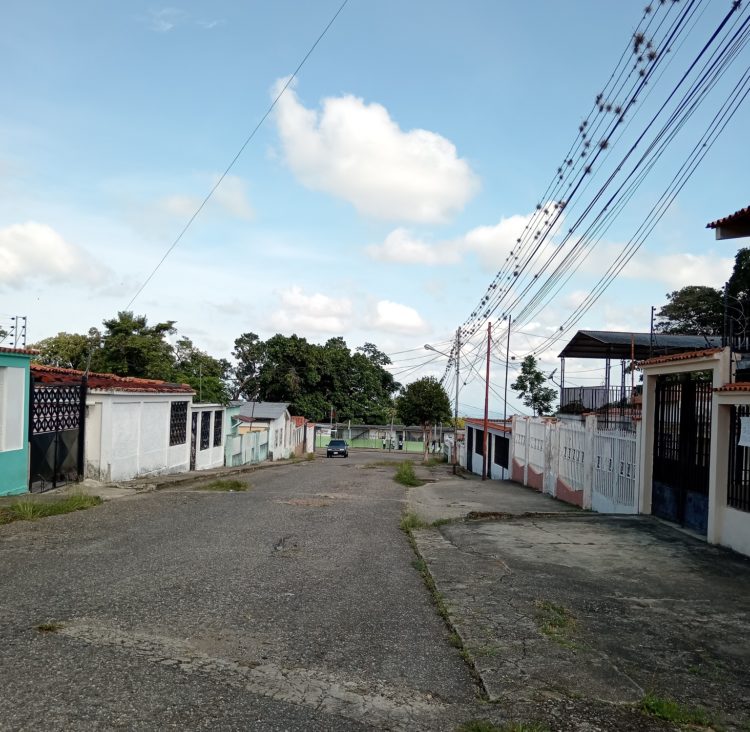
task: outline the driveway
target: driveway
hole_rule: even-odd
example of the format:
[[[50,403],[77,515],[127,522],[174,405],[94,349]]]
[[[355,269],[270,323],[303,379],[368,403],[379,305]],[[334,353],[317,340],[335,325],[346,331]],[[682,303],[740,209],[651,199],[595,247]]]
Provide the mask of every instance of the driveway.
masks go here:
[[[550,698],[567,699],[570,711],[556,722],[545,719],[556,729],[574,729],[596,709],[628,709],[627,704],[638,705],[644,697],[656,703],[668,698],[677,702],[678,713],[703,708],[693,715],[727,728],[747,729],[750,721],[750,561],[710,545],[650,517],[611,517],[567,509],[555,514],[553,500],[511,483],[470,481],[484,510],[504,517],[498,520],[462,521],[415,533],[416,543],[447,606],[450,617],[480,673],[489,696],[519,718],[533,718]],[[452,480],[411,490],[411,505],[433,517],[439,505],[463,500],[464,490]],[[647,722],[611,717],[604,728],[639,729]]]

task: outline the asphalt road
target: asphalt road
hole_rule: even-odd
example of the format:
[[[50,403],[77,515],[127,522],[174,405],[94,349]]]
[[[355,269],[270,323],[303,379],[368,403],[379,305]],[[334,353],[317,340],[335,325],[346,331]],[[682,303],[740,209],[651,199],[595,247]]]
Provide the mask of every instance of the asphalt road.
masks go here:
[[[365,465],[385,457],[382,453],[353,453],[348,460],[317,459],[249,474],[247,492],[224,493],[174,489],[120,500],[80,513],[0,526],[0,730],[196,729],[275,730],[455,729],[458,722],[477,716],[477,689],[458,651],[449,644],[448,635],[413,564],[414,555],[399,525],[405,490],[391,480],[392,469]],[[39,630],[41,624],[52,624],[52,633]]]

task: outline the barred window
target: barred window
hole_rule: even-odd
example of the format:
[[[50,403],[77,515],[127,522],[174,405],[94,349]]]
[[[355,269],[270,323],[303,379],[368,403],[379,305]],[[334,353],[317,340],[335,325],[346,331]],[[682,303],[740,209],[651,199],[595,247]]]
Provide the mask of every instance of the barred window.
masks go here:
[[[170,421],[170,446],[185,444],[187,440],[187,409],[188,405],[187,401],[173,401],[171,404]]]
[[[223,420],[223,412],[218,410],[214,412],[214,426],[213,445],[214,447],[221,446],[222,442],[223,432],[222,434]]]
[[[208,410],[201,413],[201,425],[200,448],[202,450],[208,449],[210,442],[210,422],[211,414]]]
[[[474,449],[476,454],[483,455],[484,445],[484,430],[475,430],[475,444]]]

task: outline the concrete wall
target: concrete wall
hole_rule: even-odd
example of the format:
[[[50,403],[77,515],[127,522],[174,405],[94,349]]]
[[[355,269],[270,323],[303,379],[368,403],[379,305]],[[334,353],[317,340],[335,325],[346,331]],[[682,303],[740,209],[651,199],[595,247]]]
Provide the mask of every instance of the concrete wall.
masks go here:
[[[29,452],[28,438],[29,430],[29,394],[30,390],[29,355],[0,353],[0,495],[13,495],[28,492],[28,474]]]
[[[488,460],[488,477],[492,479],[501,480],[511,479],[510,470],[495,463],[494,459],[495,453],[495,436],[499,435],[504,438],[510,438],[510,433],[501,432],[489,426],[488,433]],[[477,439],[483,430],[482,427],[467,424],[467,435],[468,429],[472,429],[473,434],[471,442],[471,472],[481,476],[483,471],[483,455],[477,452]],[[459,452],[461,466],[467,469],[468,462],[466,450]],[[446,436],[449,451],[452,450],[452,440]],[[451,458],[449,458],[449,463],[452,458],[452,452],[450,452]]]
[[[171,402],[177,401],[191,402],[190,395],[121,393],[98,392],[91,390],[87,398],[86,437],[85,450],[86,476],[103,481],[128,480],[139,476],[181,472],[189,470],[190,433],[188,427],[185,444],[170,446],[170,430]],[[190,411],[188,407],[188,425]]]

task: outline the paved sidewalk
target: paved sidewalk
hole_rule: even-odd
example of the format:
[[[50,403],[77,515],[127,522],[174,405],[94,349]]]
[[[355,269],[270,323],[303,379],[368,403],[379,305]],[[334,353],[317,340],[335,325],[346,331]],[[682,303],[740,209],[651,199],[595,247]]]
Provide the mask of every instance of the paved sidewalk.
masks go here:
[[[409,491],[410,506],[429,522],[475,511],[503,518],[459,521],[414,533],[416,544],[446,605],[451,620],[482,679],[489,697],[520,719],[537,719],[558,730],[662,728],[667,723],[642,715],[638,708],[646,694],[676,700],[682,710],[705,708],[704,720],[715,720],[722,728],[747,730],[750,723],[750,561],[705,543],[650,517],[615,517],[583,512],[513,483],[458,481],[438,476],[437,482]],[[546,709],[552,697],[564,701],[564,708]]]

